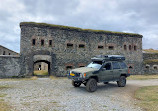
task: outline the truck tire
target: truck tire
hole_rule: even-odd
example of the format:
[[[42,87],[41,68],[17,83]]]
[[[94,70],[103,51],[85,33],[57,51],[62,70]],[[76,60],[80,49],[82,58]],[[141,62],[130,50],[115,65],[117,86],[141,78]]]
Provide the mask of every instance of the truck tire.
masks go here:
[[[80,82],[72,81],[72,85],[75,87],[80,87],[81,83]]]
[[[125,76],[121,76],[119,79],[119,81],[117,81],[118,88],[119,87],[124,87],[126,84],[126,77]]]
[[[97,89],[97,83],[96,79],[90,78],[92,79],[89,79],[86,85],[86,87],[87,91],[92,92],[96,91]]]

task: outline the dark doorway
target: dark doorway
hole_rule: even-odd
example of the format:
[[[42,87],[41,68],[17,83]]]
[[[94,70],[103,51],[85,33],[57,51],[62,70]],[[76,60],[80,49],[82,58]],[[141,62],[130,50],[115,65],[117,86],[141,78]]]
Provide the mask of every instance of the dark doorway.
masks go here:
[[[36,76],[50,76],[50,62],[44,60],[41,60],[34,62],[34,70],[33,75]]]

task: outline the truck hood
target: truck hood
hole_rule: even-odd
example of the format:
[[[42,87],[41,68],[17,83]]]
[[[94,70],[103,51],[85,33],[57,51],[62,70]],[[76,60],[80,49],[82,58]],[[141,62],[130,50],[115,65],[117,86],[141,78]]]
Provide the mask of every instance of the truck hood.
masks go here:
[[[80,67],[82,68],[77,68],[70,71],[72,71],[80,73],[84,73],[96,71],[99,69],[87,67]]]

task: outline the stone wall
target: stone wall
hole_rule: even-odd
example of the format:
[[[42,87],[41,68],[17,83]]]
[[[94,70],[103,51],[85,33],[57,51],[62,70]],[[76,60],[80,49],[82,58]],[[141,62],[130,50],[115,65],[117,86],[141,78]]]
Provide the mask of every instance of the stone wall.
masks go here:
[[[19,76],[20,72],[20,57],[18,56],[8,56],[4,55],[6,56],[0,56],[0,78],[2,78],[15,77]]]
[[[158,53],[148,53],[144,52],[143,55],[143,59],[145,60],[154,59],[158,59]]]
[[[18,53],[11,50],[5,47],[0,45],[0,55],[18,55]]]
[[[62,76],[66,76],[67,72],[69,69],[84,66],[91,62],[91,58],[96,55],[105,54],[103,55],[112,54],[120,54],[125,56],[126,58],[126,62],[131,69],[131,73],[136,74],[141,74],[143,73],[142,66],[143,59],[142,52],[142,35],[137,34],[133,34],[118,32],[87,30],[81,29],[79,28],[62,26],[46,24],[40,23],[41,24],[35,23],[22,23],[20,24],[21,30],[21,47],[20,45],[21,51],[21,63],[23,64],[21,68],[21,74],[26,75],[32,75],[33,71],[33,65],[34,63],[33,58],[38,55],[48,56],[52,57],[48,60],[45,60],[39,59],[39,61],[43,61],[50,64],[50,75]]]
[[[144,58],[143,65],[144,73],[147,74],[158,74],[158,53],[148,53],[144,52],[143,55],[143,60]]]

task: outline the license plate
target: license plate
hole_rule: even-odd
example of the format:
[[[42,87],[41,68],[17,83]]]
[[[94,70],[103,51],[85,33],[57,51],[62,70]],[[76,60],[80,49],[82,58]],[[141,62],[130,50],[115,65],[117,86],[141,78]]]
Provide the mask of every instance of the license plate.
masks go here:
[[[70,74],[71,76],[75,76],[75,74],[71,73]]]

